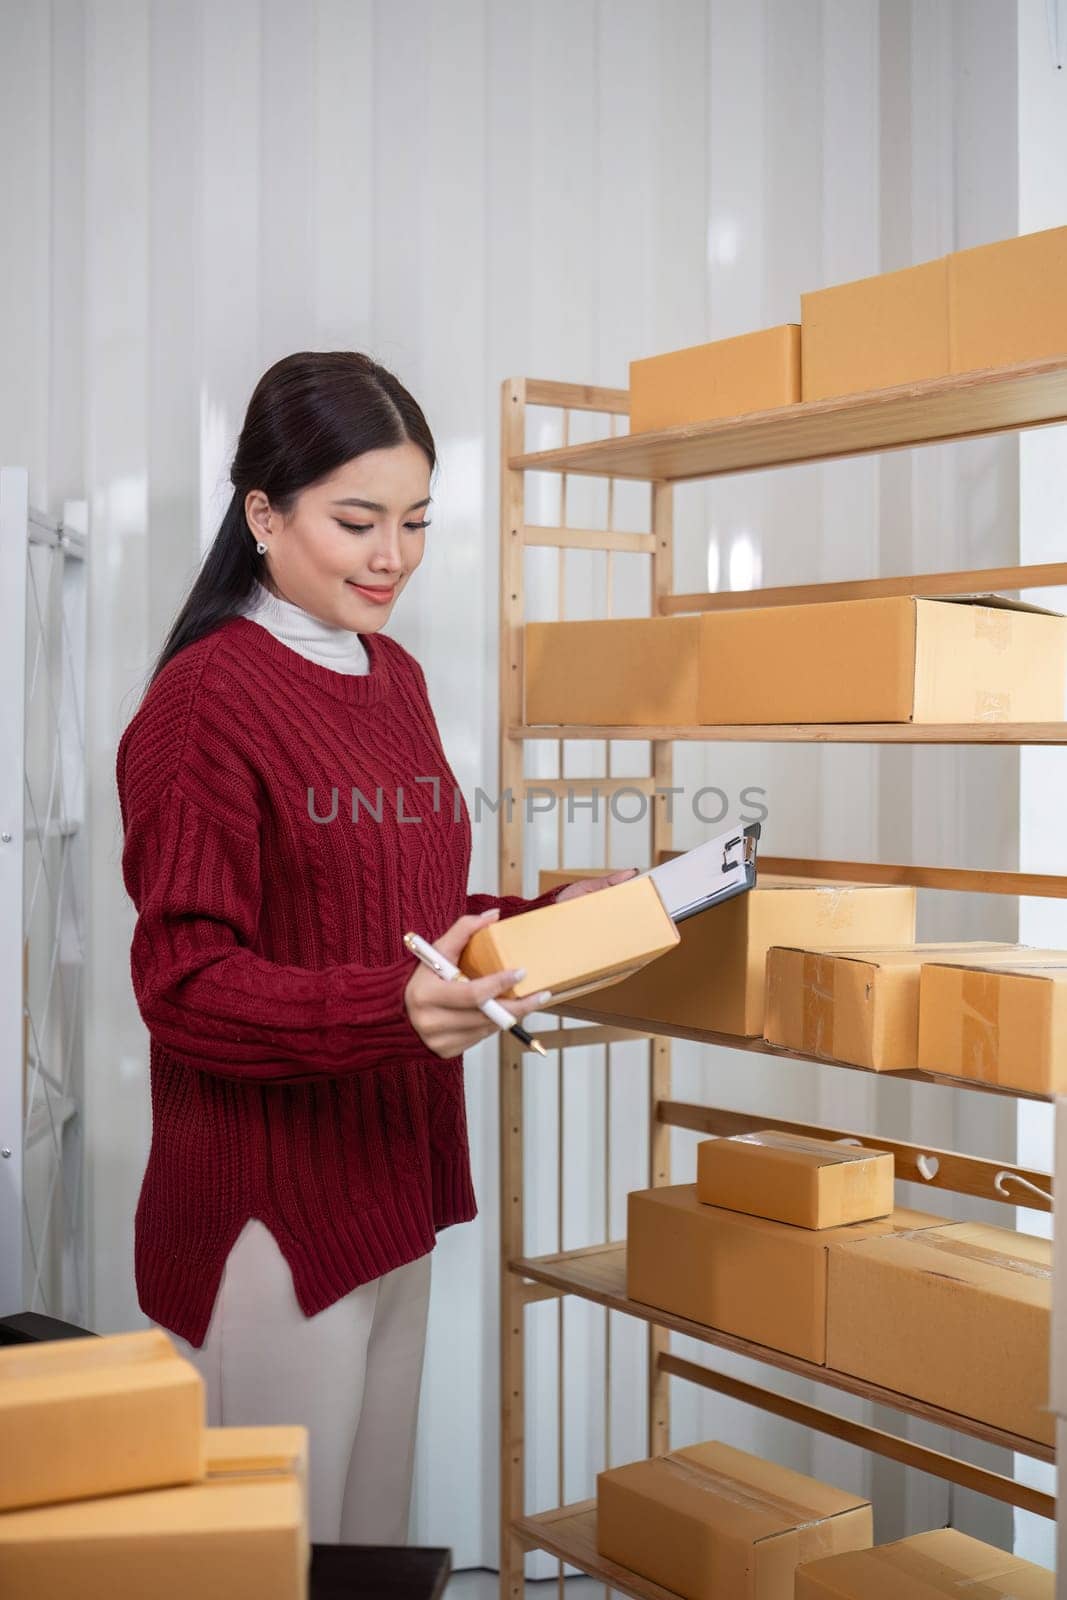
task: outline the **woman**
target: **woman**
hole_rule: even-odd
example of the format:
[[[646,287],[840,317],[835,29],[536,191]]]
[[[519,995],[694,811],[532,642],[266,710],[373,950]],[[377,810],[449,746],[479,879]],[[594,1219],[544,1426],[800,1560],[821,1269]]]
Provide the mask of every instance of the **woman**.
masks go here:
[[[431,1259],[437,1231],[475,1216],[463,1093],[461,1053],[495,1031],[477,1005],[513,984],[513,971],[452,985],[415,963],[401,942],[408,928],[425,934],[452,958],[487,921],[628,877],[590,879],[536,900],[467,894],[470,819],[442,749],[420,666],[381,630],[423,558],[436,449],[420,407],[392,375],[361,354],[297,353],[270,367],[253,392],[231,470],[233,499],[116,753],[125,884],[138,912],[130,956],[134,994],[150,1035],[152,1142],[135,1218],[135,1273],[140,1305],[203,1373],[210,1424],[302,1423],[310,1429],[311,1537],[318,1542],[405,1543]],[[507,1006],[519,1018],[547,1002],[544,994]]]

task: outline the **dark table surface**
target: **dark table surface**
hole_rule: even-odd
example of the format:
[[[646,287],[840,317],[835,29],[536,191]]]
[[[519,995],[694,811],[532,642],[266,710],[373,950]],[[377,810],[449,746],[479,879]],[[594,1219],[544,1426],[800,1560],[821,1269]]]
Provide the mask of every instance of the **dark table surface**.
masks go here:
[[[390,1600],[437,1600],[444,1594],[451,1568],[451,1551],[445,1548],[426,1548],[312,1544],[309,1600]],[[91,1331],[38,1313],[26,1312],[0,1319],[0,1346],[63,1338],[92,1337]]]
[[[444,1594],[451,1568],[451,1553],[448,1549],[326,1545],[319,1544],[312,1547],[309,1600],[378,1600],[437,1600]]]

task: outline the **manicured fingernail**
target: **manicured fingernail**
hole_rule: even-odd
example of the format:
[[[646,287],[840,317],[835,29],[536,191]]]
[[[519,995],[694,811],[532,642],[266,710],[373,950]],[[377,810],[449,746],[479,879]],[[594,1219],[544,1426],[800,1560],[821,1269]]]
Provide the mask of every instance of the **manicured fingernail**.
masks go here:
[[[509,975],[512,981],[518,981],[525,977],[526,973],[526,969],[522,968],[511,970]]]
[[[486,920],[493,920],[500,916],[500,907],[495,907],[482,914]]]
[[[541,991],[536,997],[536,1001],[539,1005],[547,1003],[552,997],[551,991]]]

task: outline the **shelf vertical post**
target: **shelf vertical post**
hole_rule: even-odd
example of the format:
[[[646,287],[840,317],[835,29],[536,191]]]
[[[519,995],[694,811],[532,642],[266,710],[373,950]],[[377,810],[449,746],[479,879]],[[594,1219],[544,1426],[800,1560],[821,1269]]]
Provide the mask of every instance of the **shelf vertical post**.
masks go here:
[[[508,1270],[508,1261],[524,1254],[523,1199],[523,1055],[520,1043],[504,1032],[499,1041],[500,1206],[500,1323],[501,1331],[500,1410],[500,1600],[520,1600],[524,1593],[524,1552],[512,1529],[524,1512],[524,1302],[520,1280]],[[522,724],[522,626],[524,607],[524,574],[525,474],[510,467],[510,458],[525,449],[526,383],[522,378],[505,380],[501,390],[500,503],[501,507],[499,653],[499,889],[502,894],[522,894],[522,854],[524,745],[509,735],[508,728]]]
[[[649,1185],[655,1187],[670,1183],[670,1127],[658,1119],[657,1108],[660,1101],[669,1099],[671,1090],[671,1044],[668,1038],[655,1038],[649,1041]],[[655,541],[651,559],[650,613],[658,616],[660,602],[673,589],[673,486],[668,482],[656,481],[651,484],[651,531]],[[650,1325],[648,1343],[648,1446],[650,1455],[662,1454],[670,1449],[669,1376],[661,1369],[659,1357],[668,1350],[669,1331]],[[658,861],[658,852],[672,848],[673,796],[669,794],[673,770],[673,745],[667,740],[652,742],[652,769],[654,785],[651,832],[652,862]]]

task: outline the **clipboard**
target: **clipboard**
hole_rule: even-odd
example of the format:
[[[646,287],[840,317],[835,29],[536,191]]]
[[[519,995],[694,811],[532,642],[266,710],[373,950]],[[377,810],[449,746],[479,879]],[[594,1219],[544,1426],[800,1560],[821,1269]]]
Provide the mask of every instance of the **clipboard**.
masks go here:
[[[762,824],[754,822],[739,828],[735,827],[638,875],[651,877],[669,914],[676,924],[755,887],[757,879],[757,847]]]

